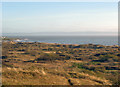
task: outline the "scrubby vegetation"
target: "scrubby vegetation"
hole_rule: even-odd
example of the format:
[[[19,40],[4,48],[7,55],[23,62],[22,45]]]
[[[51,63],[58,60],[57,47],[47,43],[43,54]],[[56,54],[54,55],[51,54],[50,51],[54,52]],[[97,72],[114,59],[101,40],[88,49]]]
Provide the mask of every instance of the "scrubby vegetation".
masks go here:
[[[10,41],[8,42],[3,42],[2,48],[3,48],[2,52],[3,70],[2,69],[3,77],[2,75],[3,80],[2,80],[4,85],[13,85],[17,84],[28,85],[43,85],[47,84],[48,85],[52,84],[57,85],[119,85],[118,77],[120,68],[118,67],[119,63],[119,59],[118,59],[120,55],[118,51],[118,46],[108,46],[89,44],[82,45],[62,44],[43,43],[33,42],[16,42]]]

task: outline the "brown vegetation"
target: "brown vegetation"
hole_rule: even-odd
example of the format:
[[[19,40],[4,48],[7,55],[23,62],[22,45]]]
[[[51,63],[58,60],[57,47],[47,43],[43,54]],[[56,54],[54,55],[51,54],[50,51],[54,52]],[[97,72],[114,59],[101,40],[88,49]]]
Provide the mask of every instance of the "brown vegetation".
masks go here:
[[[3,47],[2,54],[3,52],[2,59],[3,59],[2,80],[4,85],[55,85],[114,85],[119,84],[118,79],[118,70],[120,69],[118,66],[119,62],[118,58],[120,55],[118,51],[118,46],[110,46],[96,45],[90,44],[80,45],[76,45],[56,44],[41,43],[35,42],[36,43],[24,42],[13,42],[3,42],[3,44],[2,49]]]

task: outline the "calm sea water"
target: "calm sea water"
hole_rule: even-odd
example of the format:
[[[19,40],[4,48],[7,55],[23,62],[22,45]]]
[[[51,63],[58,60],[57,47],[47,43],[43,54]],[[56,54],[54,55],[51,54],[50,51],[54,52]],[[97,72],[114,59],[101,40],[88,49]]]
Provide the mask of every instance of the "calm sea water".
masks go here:
[[[94,44],[109,45],[118,45],[118,37],[116,36],[9,36],[12,37],[24,39],[29,39],[27,40],[23,40],[21,41],[32,42],[38,42],[53,43],[68,44],[90,44],[88,43]]]

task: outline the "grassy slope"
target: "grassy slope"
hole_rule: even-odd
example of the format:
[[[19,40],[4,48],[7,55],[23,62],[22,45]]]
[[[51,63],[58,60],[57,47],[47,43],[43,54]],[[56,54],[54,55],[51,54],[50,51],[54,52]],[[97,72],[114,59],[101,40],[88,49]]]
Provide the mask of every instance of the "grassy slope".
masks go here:
[[[3,72],[2,80],[4,85],[31,85],[52,85],[50,84],[57,85],[105,85],[109,85],[116,84],[117,80],[117,73],[118,71],[116,69],[118,65],[118,47],[116,46],[88,45],[64,45],[56,44],[36,43],[26,43],[4,42],[3,45],[3,65],[2,74]],[[115,69],[111,70],[111,67],[115,67]],[[105,67],[109,67],[108,69]]]

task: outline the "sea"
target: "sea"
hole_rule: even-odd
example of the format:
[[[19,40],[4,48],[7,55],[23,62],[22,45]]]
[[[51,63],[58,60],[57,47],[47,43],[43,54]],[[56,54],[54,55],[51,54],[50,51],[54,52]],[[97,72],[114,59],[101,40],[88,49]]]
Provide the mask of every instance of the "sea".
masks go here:
[[[19,38],[22,40],[15,40],[18,42],[35,42],[48,43],[52,43],[67,44],[90,44],[105,45],[109,45],[107,46],[112,45],[118,45],[118,36],[8,36],[11,38]]]

